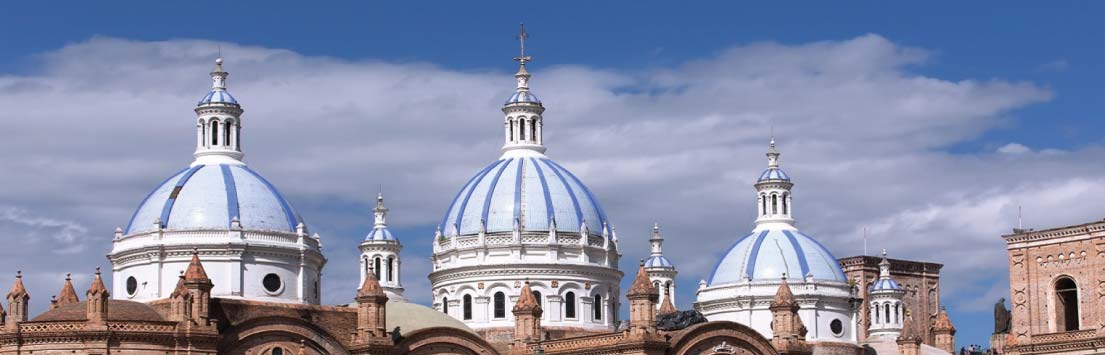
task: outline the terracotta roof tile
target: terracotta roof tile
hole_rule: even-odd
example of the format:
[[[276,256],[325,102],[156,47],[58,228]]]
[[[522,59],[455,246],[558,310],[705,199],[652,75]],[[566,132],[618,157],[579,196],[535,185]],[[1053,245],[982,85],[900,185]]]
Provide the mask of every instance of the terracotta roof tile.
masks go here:
[[[197,251],[193,251],[192,258],[186,271],[184,276],[186,280],[190,281],[209,280],[209,279],[199,259]]]
[[[646,295],[659,295],[658,291],[652,283],[645,270],[643,260],[642,260],[638,270],[637,274],[633,283],[627,292],[627,296]]]
[[[374,270],[370,269],[366,276],[361,288],[358,290],[357,297],[371,297],[386,296],[375,275]]]
[[[782,277],[781,283],[773,300],[771,306],[788,306],[794,304],[794,297],[792,292],[787,282],[785,277]]]
[[[18,298],[22,298],[25,300],[30,298],[22,282],[22,278],[21,271],[17,271],[16,279],[11,290],[6,297],[9,299]]]
[[[101,268],[97,267],[92,283],[85,295],[89,297],[102,294],[105,296],[109,295],[109,294],[103,282],[101,275],[100,269]]]
[[[540,303],[537,301],[530,286],[528,280],[522,288],[520,292],[519,298],[512,311],[532,311],[536,310],[540,312],[541,308]]]
[[[65,282],[59,296],[57,298],[56,306],[63,306],[65,305],[79,303],[80,301],[77,293],[76,293],[71,281],[71,275],[67,273],[66,277]]]

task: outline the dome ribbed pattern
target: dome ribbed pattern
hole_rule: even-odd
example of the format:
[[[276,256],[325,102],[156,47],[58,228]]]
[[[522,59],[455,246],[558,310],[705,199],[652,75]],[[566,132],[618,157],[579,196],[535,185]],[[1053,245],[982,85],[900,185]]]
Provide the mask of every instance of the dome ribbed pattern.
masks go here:
[[[813,238],[794,229],[780,229],[776,230],[764,229],[747,235],[734,244],[717,265],[710,281],[710,286],[742,282],[746,278],[752,281],[767,280],[779,280],[785,272],[789,278],[801,279],[810,274],[816,280],[821,280],[845,282],[846,278],[835,257],[822,245]]]
[[[453,200],[440,225],[444,234],[470,235],[479,233],[482,221],[486,221],[486,229],[488,233],[513,231],[515,219],[522,231],[549,231],[550,221],[555,219],[557,231],[580,233],[582,223],[586,223],[590,235],[601,235],[607,218],[597,200],[578,178],[552,160],[541,157],[516,157],[497,160],[483,169],[470,179]]]
[[[222,229],[229,228],[234,218],[238,218],[242,227],[248,229],[296,232],[296,226],[303,221],[279,192],[263,177],[244,165],[197,165],[174,174],[148,195],[134,213],[125,233],[129,234],[155,230],[154,221],[159,219],[163,228],[180,230],[187,229]]]

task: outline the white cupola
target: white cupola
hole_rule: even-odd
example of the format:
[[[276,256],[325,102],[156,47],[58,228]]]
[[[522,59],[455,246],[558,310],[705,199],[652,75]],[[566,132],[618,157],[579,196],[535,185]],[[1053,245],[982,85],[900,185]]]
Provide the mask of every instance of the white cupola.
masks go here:
[[[361,252],[360,283],[362,283],[369,273],[373,273],[390,300],[403,302],[407,300],[403,294],[404,289],[401,283],[401,264],[400,253],[402,249],[402,245],[398,239],[394,237],[387,227],[387,214],[388,210],[384,205],[383,192],[377,194],[376,206],[373,210],[374,218],[374,226],[359,247]]]
[[[789,177],[779,166],[779,158],[780,154],[776,149],[775,137],[771,137],[768,154],[768,167],[759,177],[755,185],[758,193],[757,197],[758,215],[756,221],[757,229],[771,225],[783,225],[779,227],[793,227],[794,221],[792,214],[791,188],[794,186]]]
[[[210,73],[212,80],[212,88],[198,103],[194,111],[197,115],[196,128],[196,137],[197,141],[194,161],[191,166],[219,164],[242,164],[243,156],[240,139],[241,125],[240,118],[243,110],[234,97],[227,91],[226,80],[229,75],[222,67],[223,58],[216,58],[214,70]]]
[[[653,284],[659,292],[660,296],[657,303],[657,309],[664,303],[664,298],[668,297],[672,297],[671,303],[675,304],[676,285],[675,280],[677,272],[672,262],[663,253],[663,246],[664,238],[661,233],[658,223],[655,223],[651,231],[651,235],[649,241],[651,246],[650,255],[644,262],[644,268]]]
[[[906,292],[890,275],[890,263],[886,257],[885,249],[882,253],[882,259],[879,265],[880,272],[879,279],[870,285],[868,292],[869,318],[870,322],[869,333],[871,338],[878,338],[893,341],[897,339],[901,333],[905,320],[906,310],[903,301]]]
[[[525,54],[525,41],[528,37],[523,24],[517,37],[521,43],[520,50],[520,55],[513,59],[519,63],[519,68],[515,76],[517,83],[516,91],[505,103],[502,109],[504,116],[504,145],[502,149],[505,157],[543,156],[546,149],[543,143],[543,116],[544,108],[540,100],[530,91],[529,82],[531,77],[526,68],[526,63],[532,61],[532,57]]]

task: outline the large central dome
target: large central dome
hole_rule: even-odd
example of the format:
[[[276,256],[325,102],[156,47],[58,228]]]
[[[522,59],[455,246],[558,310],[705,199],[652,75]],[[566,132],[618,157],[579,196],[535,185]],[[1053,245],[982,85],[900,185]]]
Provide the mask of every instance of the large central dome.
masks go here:
[[[512,232],[516,220],[522,231],[549,231],[551,222],[555,220],[556,230],[566,232],[580,232],[584,224],[591,234],[600,235],[606,223],[606,215],[589,189],[569,171],[546,157],[503,157],[481,170],[467,182],[457,194],[446,213],[440,226],[446,235],[467,235],[480,233],[481,221],[486,222],[486,232]]]
[[[127,234],[146,232],[155,229],[154,221],[160,221],[162,227],[175,230],[198,229],[225,229],[230,227],[233,219],[237,218],[243,227],[251,229],[280,231],[294,233],[302,219],[277,190],[263,177],[244,165],[219,164],[215,165],[197,165],[174,174],[148,195],[135,212],[125,232]]]

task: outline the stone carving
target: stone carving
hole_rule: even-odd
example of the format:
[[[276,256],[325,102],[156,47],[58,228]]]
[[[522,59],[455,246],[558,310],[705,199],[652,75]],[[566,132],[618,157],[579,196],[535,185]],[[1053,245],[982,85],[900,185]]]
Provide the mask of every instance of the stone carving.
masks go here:
[[[1001,298],[994,306],[994,330],[993,334],[1008,334],[1011,326],[1011,313],[1005,306],[1005,299]]]
[[[1024,307],[1027,300],[1027,297],[1025,293],[1025,287],[1018,289],[1014,289],[1014,305],[1020,307]]]
[[[732,354],[736,354],[736,349],[725,341],[724,341],[713,348],[710,353],[711,355]]]
[[[660,315],[656,316],[657,328],[661,330],[670,331],[683,329],[693,325],[706,322],[707,320],[702,314],[695,310],[687,310],[683,311],[678,311],[670,314]]]

